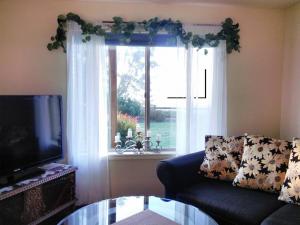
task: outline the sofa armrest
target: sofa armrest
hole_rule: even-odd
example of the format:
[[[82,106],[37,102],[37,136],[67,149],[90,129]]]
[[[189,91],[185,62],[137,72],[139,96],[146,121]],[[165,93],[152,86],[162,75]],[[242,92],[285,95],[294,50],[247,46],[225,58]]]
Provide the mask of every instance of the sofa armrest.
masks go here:
[[[173,199],[176,198],[177,193],[185,188],[197,183],[199,180],[200,176],[198,173],[200,166],[204,160],[205,152],[203,151],[185,155],[166,160],[161,160],[157,167],[157,175],[159,179],[165,188],[165,197]]]

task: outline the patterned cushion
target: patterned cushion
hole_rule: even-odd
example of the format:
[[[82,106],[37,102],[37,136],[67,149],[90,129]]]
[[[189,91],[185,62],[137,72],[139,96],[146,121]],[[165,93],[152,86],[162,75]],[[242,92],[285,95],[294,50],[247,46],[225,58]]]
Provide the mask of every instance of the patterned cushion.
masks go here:
[[[203,176],[216,179],[224,180],[228,180],[232,181],[236,175],[240,164],[243,151],[244,136],[232,137],[215,136],[207,135],[205,138],[205,155],[203,163],[201,164],[199,173]]]
[[[245,136],[244,151],[241,164],[239,169],[238,174],[234,180],[233,185],[253,189],[258,189],[270,192],[279,192],[285,176],[286,171],[288,166],[289,156],[292,149],[292,143],[287,141],[274,139],[261,136]]]
[[[281,191],[279,198],[279,200],[286,201],[284,202],[292,203],[300,205],[300,139],[295,138],[293,142],[293,149],[290,156],[288,169],[285,178]]]

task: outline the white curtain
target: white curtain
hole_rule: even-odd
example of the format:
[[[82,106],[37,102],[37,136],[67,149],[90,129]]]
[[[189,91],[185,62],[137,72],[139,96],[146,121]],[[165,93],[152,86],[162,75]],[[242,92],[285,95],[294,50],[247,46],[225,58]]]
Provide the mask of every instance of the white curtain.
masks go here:
[[[226,45],[225,41],[221,41],[218,47],[212,48],[207,47],[208,53],[204,55],[204,49],[199,50],[194,48],[191,46],[185,51],[182,46],[178,46],[178,61],[177,65],[181,65],[179,70],[185,76],[186,96],[186,100],[177,100],[179,101],[184,101],[178,104],[176,116],[177,117],[176,150],[178,155],[191,153],[197,151],[204,150],[205,140],[205,135],[209,134],[214,135],[227,135],[227,102],[226,63],[227,65],[226,56]],[[191,26],[185,29],[201,34],[201,26],[194,27],[195,29]],[[197,97],[204,97],[205,90],[204,83],[204,77],[205,69],[207,74],[206,87],[206,99],[200,99]],[[214,26],[211,32],[216,33],[219,28]],[[207,33],[208,29],[202,29],[202,33]]]
[[[108,197],[109,191],[108,162],[107,157],[109,134],[108,130],[109,126],[109,106],[109,81],[107,63],[107,51],[103,37],[93,36],[90,42],[84,43],[82,41],[81,30],[77,24],[72,22],[68,24],[67,41],[67,71],[68,77],[67,110],[67,129],[68,159],[69,163],[79,168],[76,175],[76,197],[79,199],[78,204],[85,204],[97,201]]]

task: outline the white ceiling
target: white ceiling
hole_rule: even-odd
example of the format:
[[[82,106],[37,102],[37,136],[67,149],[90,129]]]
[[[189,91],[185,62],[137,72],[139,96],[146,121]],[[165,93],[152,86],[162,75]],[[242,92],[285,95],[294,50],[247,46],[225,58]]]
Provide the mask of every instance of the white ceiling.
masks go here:
[[[83,1],[89,1],[110,2],[136,2],[147,3],[145,2],[152,3],[159,3],[163,4],[178,3],[190,3],[194,4],[201,3],[207,3],[212,4],[210,3],[217,4],[234,4],[252,6],[256,6],[272,8],[286,8],[298,2],[300,2],[300,0],[80,0]]]

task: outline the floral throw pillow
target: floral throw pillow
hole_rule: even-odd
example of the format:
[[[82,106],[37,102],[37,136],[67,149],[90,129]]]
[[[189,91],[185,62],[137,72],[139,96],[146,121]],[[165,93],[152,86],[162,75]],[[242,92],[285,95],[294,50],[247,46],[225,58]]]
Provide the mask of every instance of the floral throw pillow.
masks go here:
[[[205,138],[205,155],[203,163],[201,164],[199,173],[203,176],[216,179],[232,181],[236,175],[240,164],[243,151],[244,136],[231,137],[215,136],[207,135]]]
[[[284,182],[282,186],[281,192],[279,198],[279,200],[286,201],[284,202],[292,203],[300,205],[300,139],[295,138],[293,142],[293,147],[294,147],[290,155],[288,170],[287,170]]]
[[[238,173],[233,182],[233,185],[252,189],[257,189],[270,192],[279,192],[283,183],[285,175],[288,165],[290,153],[292,149],[292,143],[284,140],[279,140],[271,138],[260,136],[246,136],[244,144],[244,152],[242,157],[242,161]]]

